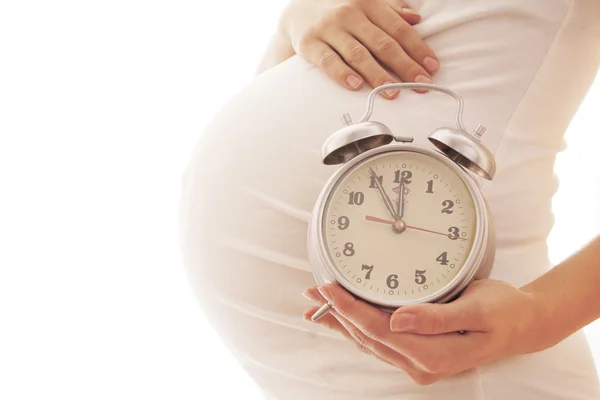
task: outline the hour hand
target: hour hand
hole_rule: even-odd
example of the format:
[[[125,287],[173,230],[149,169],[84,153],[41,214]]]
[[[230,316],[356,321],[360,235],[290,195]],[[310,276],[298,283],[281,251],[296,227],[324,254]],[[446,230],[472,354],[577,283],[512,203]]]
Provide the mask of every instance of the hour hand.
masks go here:
[[[397,219],[393,204],[389,197],[383,188],[378,178],[378,177],[372,168],[370,168],[371,175],[376,186],[379,191],[388,210],[393,219],[395,220]]]

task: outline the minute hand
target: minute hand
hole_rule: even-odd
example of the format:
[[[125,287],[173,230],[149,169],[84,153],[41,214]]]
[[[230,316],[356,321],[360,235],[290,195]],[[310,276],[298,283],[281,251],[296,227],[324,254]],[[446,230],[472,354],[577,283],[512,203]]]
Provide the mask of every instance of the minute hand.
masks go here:
[[[379,181],[378,177],[372,168],[370,168],[371,175],[374,182],[380,193],[389,212],[393,219],[395,220],[397,219],[396,214],[394,210],[393,204],[389,197],[385,192],[385,191]]]

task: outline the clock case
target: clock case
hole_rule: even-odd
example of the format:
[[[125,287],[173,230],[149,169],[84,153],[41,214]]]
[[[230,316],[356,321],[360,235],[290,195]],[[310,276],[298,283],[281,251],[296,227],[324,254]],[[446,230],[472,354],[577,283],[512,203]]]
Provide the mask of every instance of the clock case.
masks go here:
[[[495,237],[492,216],[488,205],[480,190],[475,177],[491,180],[495,173],[495,158],[479,140],[485,129],[481,124],[470,135],[466,130],[462,121],[463,100],[456,92],[437,85],[430,84],[396,83],[381,86],[373,90],[369,96],[367,112],[359,122],[354,124],[347,113],[342,116],[344,127],[333,134],[327,139],[322,149],[323,163],[327,165],[345,164],[329,178],[318,198],[309,222],[308,239],[308,254],[314,277],[319,285],[337,281],[347,290],[361,299],[387,312],[392,312],[401,306],[419,303],[442,303],[454,300],[473,280],[486,278],[490,275],[494,259],[495,249]],[[389,152],[417,152],[434,158],[447,165],[461,178],[467,187],[474,201],[477,221],[475,238],[470,254],[458,273],[448,284],[428,296],[408,301],[389,301],[354,286],[336,269],[328,256],[323,237],[323,215],[329,196],[340,180],[357,166],[375,156]],[[434,145],[434,149],[412,144],[413,137],[395,136],[387,126],[380,122],[370,121],[375,97],[379,92],[397,88],[414,88],[438,91],[454,97],[458,103],[456,118],[457,128],[442,127],[437,129],[428,136],[429,141]]]

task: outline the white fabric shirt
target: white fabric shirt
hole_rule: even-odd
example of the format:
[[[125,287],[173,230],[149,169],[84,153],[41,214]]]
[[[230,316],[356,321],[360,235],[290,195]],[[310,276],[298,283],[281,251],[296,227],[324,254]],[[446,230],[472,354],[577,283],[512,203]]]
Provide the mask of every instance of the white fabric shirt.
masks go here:
[[[369,88],[350,93],[297,56],[257,77],[222,109],[202,137],[184,177],[181,207],[182,247],[189,276],[203,310],[219,334],[268,399],[287,400],[382,400],[469,399],[588,400],[600,398],[595,367],[583,333],[579,332],[554,347],[538,353],[506,359],[421,388],[402,371],[363,354],[339,334],[302,320],[303,309],[311,304],[300,293],[314,284],[306,248],[307,223],[316,197],[335,168],[320,163],[321,146],[329,134],[340,128],[340,115],[347,112],[357,119],[364,113]],[[415,27],[440,59],[441,67],[433,82],[459,92],[465,99],[464,123],[472,130],[479,122],[488,128],[482,142],[495,153],[498,170],[495,180],[482,186],[496,224],[497,250],[492,277],[520,286],[536,278],[550,268],[546,240],[553,223],[551,200],[558,183],[553,173],[555,154],[564,148],[563,134],[596,74],[600,58],[600,1],[592,0],[425,0],[407,2],[424,17],[422,22]],[[405,89],[395,101],[378,100],[372,119],[384,122],[398,135],[415,136],[415,143],[430,146],[425,138],[434,128],[452,124],[456,105],[449,97],[432,92],[424,95]]]

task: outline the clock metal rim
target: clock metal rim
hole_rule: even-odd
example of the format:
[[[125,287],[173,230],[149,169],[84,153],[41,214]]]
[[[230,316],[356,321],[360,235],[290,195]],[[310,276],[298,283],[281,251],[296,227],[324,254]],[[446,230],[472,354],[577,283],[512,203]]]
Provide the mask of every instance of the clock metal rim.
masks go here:
[[[409,144],[391,144],[372,149],[361,154],[346,163],[331,176],[322,190],[317,200],[310,220],[308,233],[309,259],[315,279],[319,285],[336,281],[353,294],[366,301],[385,310],[389,311],[405,305],[424,303],[447,302],[456,297],[474,279],[481,279],[489,276],[494,257],[495,241],[490,210],[474,179],[465,169],[446,157],[443,153],[419,145]],[[430,295],[411,300],[399,300],[395,301],[383,300],[369,292],[365,292],[356,287],[342,274],[335,268],[328,255],[324,243],[322,226],[324,209],[328,199],[334,188],[343,176],[351,171],[354,167],[372,157],[391,152],[416,152],[432,157],[446,165],[454,171],[465,184],[474,201],[476,218],[475,238],[470,253],[461,269],[451,281]]]

